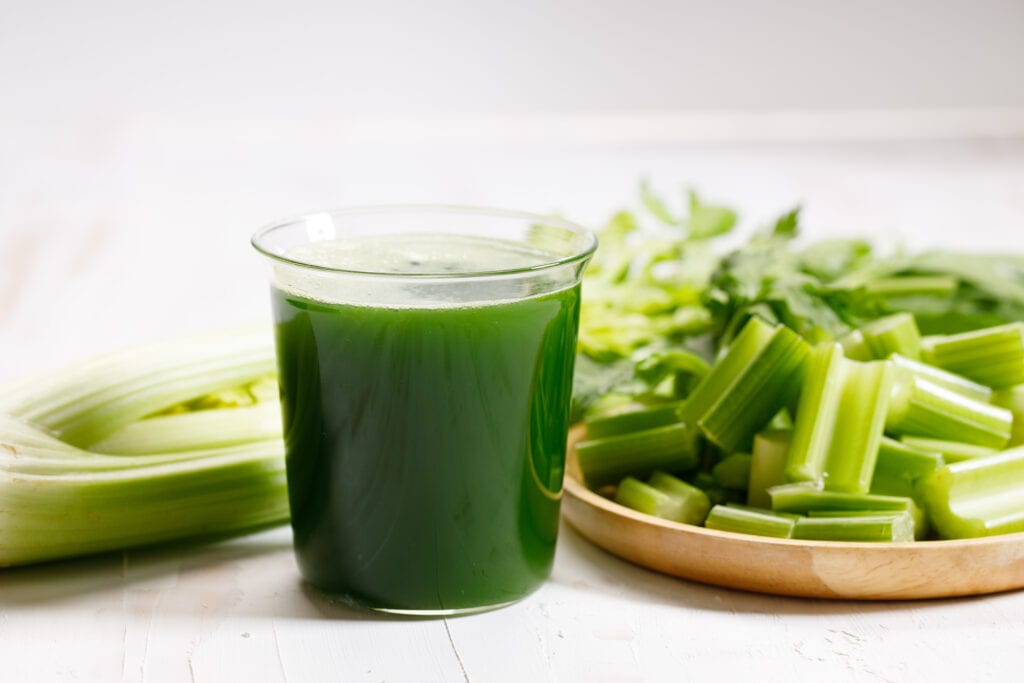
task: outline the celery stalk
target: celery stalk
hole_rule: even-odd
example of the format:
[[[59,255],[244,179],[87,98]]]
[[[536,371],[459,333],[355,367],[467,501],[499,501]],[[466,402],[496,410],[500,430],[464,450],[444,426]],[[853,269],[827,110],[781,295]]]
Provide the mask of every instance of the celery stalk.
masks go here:
[[[807,540],[858,542],[908,542],[914,540],[914,522],[910,513],[905,511],[897,514],[880,514],[876,511],[873,515],[861,516],[809,517],[797,520],[794,527],[793,538]]]
[[[756,317],[750,320],[725,355],[695,389],[682,411],[684,420],[696,423],[708,439],[728,453],[749,446],[755,433],[762,428],[793,399],[798,391],[808,351],[806,342],[789,329],[781,326],[773,328]]]
[[[632,432],[664,426],[679,421],[679,410],[684,402],[679,400],[665,403],[646,406],[632,406],[626,409],[608,414],[595,416],[585,420],[587,439],[595,439],[622,435]]]
[[[985,385],[998,389],[1024,383],[1024,322],[1005,325],[941,337],[928,338],[926,344],[930,362],[944,369]]]
[[[681,501],[682,506],[678,521],[690,524],[698,525],[703,523],[711,506],[710,500],[704,491],[669,474],[661,471],[655,471],[648,480],[649,485],[668,495]]]
[[[771,430],[755,435],[749,478],[747,504],[754,507],[770,508],[771,502],[767,491],[771,487],[785,483],[785,465],[792,437],[792,431]]]
[[[752,462],[752,456],[744,453],[736,453],[725,457],[712,468],[712,475],[721,487],[747,492],[749,484]]]
[[[913,315],[906,313],[898,313],[871,322],[861,327],[860,331],[874,359],[886,359],[894,352],[912,360],[920,359],[921,336]]]
[[[814,510],[851,511],[873,510],[882,513],[910,512],[914,520],[914,530],[922,539],[927,533],[929,525],[927,516],[911,497],[850,493],[820,490],[809,484],[788,484],[769,489],[773,511],[807,514]]]
[[[915,488],[918,481],[946,463],[940,453],[917,449],[889,438],[883,438],[880,446],[870,489],[870,493],[876,494],[917,498]]]
[[[848,359],[865,362],[876,359],[864,336],[860,330],[854,330],[837,340],[842,347],[844,354]]]
[[[792,537],[797,520],[775,514],[730,506],[716,505],[710,511],[705,522],[705,527],[709,529],[738,533],[750,534],[780,538],[788,538]]]
[[[904,436],[900,441],[906,446],[920,450],[939,453],[947,464],[971,459],[987,457],[999,453],[999,449],[973,444],[967,444],[959,442],[920,437]]]
[[[800,397],[790,450],[787,457],[786,476],[790,481],[819,481],[829,490],[863,493],[868,491],[887,412],[892,382],[891,366],[886,362],[863,363],[846,359],[839,344],[821,344],[813,349]]]
[[[671,425],[611,437],[580,442],[576,445],[578,464],[588,486],[595,488],[614,483],[628,475],[645,476],[656,468],[679,472],[691,469],[697,465],[697,445],[691,428],[682,422]]]
[[[892,394],[886,425],[887,432],[899,436],[906,435],[957,441],[995,448],[1005,447],[1009,441],[1013,419],[1011,411],[970,398],[941,386],[901,368],[896,374],[897,379]]]
[[[993,397],[993,392],[991,388],[929,364],[909,359],[897,353],[890,355],[889,360],[899,369],[910,372],[916,377],[927,381],[968,398],[984,403],[989,403]]]
[[[929,514],[939,534],[945,538],[968,538],[1020,531],[1024,531],[1024,448],[1015,448],[986,458],[967,460],[939,468],[921,482]]]
[[[1024,444],[1024,384],[1001,389],[995,392],[992,398],[993,404],[1001,407],[1010,410],[1013,416],[1013,425],[1011,431],[1010,447]]]

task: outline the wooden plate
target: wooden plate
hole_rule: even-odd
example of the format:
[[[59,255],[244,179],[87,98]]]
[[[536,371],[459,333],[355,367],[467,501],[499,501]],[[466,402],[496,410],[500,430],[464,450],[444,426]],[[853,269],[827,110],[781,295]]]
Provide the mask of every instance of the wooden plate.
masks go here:
[[[763,593],[818,598],[870,600],[923,599],[983,594],[1024,588],[1024,532],[978,539],[885,544],[875,543],[825,542],[775,539],[712,530],[667,521],[630,510],[585,488],[580,477],[574,445],[582,433],[576,428],[570,434],[563,514],[567,521],[593,543],[626,560],[671,575],[700,582]]]

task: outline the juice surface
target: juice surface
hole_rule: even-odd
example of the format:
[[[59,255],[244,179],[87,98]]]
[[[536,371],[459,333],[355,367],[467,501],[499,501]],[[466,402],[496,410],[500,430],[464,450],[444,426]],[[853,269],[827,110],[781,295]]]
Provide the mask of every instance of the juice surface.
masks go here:
[[[319,589],[374,607],[426,611],[455,610],[507,603],[531,591],[549,575],[556,540],[580,295],[578,285],[543,296],[481,305],[396,308],[321,302],[275,287],[273,294],[287,452],[288,481],[296,552],[303,576]]]

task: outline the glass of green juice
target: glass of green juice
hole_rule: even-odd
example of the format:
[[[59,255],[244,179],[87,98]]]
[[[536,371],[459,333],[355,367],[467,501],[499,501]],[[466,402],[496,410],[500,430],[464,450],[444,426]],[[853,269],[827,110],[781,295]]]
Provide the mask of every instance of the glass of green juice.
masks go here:
[[[511,211],[451,206],[391,206],[357,208],[309,215],[273,224],[255,234],[252,245],[269,259],[295,553],[303,578],[320,591],[350,604],[402,614],[447,615],[484,610],[509,604],[535,590],[550,574],[557,535],[580,304],[580,276],[597,243],[593,233],[561,219]]]

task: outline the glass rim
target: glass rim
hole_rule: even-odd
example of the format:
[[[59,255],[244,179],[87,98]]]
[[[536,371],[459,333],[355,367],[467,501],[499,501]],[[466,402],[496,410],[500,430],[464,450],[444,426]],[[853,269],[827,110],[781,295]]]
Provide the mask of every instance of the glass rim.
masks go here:
[[[526,274],[544,271],[585,261],[591,257],[598,245],[596,234],[591,230],[561,217],[518,210],[471,205],[415,203],[361,205],[301,214],[277,220],[258,229],[250,240],[251,245],[262,255],[272,261],[289,266],[331,274],[399,279],[425,279],[444,280],[467,279]],[[267,247],[264,240],[276,230],[307,221],[316,216],[376,214],[402,211],[406,212],[445,213],[487,216],[496,218],[519,219],[556,225],[567,230],[582,239],[583,244],[569,255],[544,261],[533,265],[514,268],[445,273],[400,273],[340,268],[313,264],[277,253]]]

